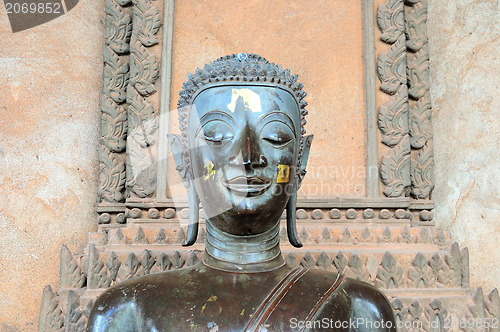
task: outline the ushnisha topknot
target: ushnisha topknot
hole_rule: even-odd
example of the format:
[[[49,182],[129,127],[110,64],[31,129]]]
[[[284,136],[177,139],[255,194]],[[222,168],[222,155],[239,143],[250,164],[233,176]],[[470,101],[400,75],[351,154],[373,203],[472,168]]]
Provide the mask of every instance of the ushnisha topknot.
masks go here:
[[[182,135],[183,155],[185,171],[189,171],[190,167],[188,137],[188,119],[189,107],[192,103],[194,98],[200,90],[208,86],[217,86],[217,84],[239,83],[252,82],[285,87],[289,92],[293,94],[299,106],[301,122],[301,135],[303,136],[306,132],[305,127],[306,121],[305,117],[308,113],[306,109],[307,103],[304,99],[307,94],[302,89],[304,85],[298,82],[298,75],[291,75],[289,69],[283,69],[281,65],[277,65],[256,54],[246,53],[239,53],[221,57],[205,65],[203,69],[197,68],[194,74],[189,74],[187,81],[183,83],[183,88],[179,93],[180,97],[178,102],[178,106],[180,130]],[[300,144],[299,153],[299,160],[300,162],[302,151],[302,144]]]

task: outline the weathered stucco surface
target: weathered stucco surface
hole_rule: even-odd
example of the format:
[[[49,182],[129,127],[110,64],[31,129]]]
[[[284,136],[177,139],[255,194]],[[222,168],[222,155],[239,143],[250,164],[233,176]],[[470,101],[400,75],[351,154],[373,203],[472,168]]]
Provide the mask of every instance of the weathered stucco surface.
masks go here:
[[[0,148],[0,331],[33,331],[37,330],[38,314],[43,288],[46,284],[58,285],[60,248],[65,242],[74,253],[82,250],[87,232],[96,229],[95,207],[97,184],[97,147],[99,128],[99,102],[102,86],[102,48],[104,37],[104,1],[83,0],[70,13],[36,28],[12,34],[4,8],[1,3],[0,17]]]
[[[470,255],[471,287],[481,286],[489,292],[491,288],[500,287],[500,141],[500,59],[500,8],[498,0],[469,0],[451,1],[431,0],[429,6],[429,22],[431,73],[431,89],[434,105],[433,127],[435,140],[436,186],[433,196],[436,208],[435,219],[439,227],[450,228],[453,237],[462,247],[468,246]]]

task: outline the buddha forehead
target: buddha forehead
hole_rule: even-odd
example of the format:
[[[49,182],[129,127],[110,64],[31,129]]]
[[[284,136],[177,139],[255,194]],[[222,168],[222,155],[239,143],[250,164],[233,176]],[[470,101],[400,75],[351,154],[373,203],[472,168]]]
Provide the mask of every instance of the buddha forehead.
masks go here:
[[[254,120],[258,121],[261,118],[270,113],[282,113],[283,116],[289,118],[293,122],[296,132],[300,132],[300,114],[298,105],[296,99],[287,91],[279,87],[271,86],[245,85],[216,86],[207,89],[198,94],[193,101],[194,111],[199,119],[209,112],[220,112],[228,114],[235,120],[240,119],[250,122]]]

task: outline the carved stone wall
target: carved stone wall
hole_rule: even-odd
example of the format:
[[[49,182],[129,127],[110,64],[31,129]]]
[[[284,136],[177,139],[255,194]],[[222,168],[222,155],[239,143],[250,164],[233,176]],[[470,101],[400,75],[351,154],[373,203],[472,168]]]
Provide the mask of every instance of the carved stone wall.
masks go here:
[[[99,149],[99,183],[98,194],[100,202],[115,203],[123,202],[125,198],[125,183],[126,179],[125,170],[125,155],[128,125],[127,116],[127,88],[129,83],[130,69],[129,59],[130,49],[130,40],[132,29],[132,20],[130,6],[130,1],[105,0],[106,10],[106,41],[103,49],[104,67],[104,81],[102,101],[101,132],[101,139]]]
[[[426,199],[430,198],[434,185],[434,163],[432,117],[432,108],[429,81],[429,52],[427,30],[427,15],[428,7],[427,0],[408,0],[405,15],[407,59],[407,69],[409,104],[409,130],[411,150],[410,175],[411,179],[411,196],[417,199]]]
[[[99,151],[100,171],[99,198],[105,204],[122,202],[127,198],[139,197],[144,198],[151,197],[155,190],[156,178],[158,119],[158,90],[157,83],[159,76],[158,44],[159,40],[157,35],[161,25],[159,8],[148,0],[106,0],[106,43],[104,47],[104,84],[102,106],[101,146]]]
[[[91,288],[84,297],[89,279],[91,287],[104,287],[126,277],[194,263],[199,253],[187,254],[178,245],[186,231],[180,227],[188,214],[187,205],[155,204],[155,192],[143,199],[130,188],[131,199],[126,202],[126,146],[131,111],[159,114],[160,78],[152,84],[157,92],[147,96],[132,90],[154,109],[129,109],[129,101],[120,99],[120,93],[126,97],[133,78],[155,77],[141,66],[152,68],[160,58],[163,25],[154,36],[160,43],[148,46],[149,37],[139,42],[149,53],[136,53],[140,64],[133,70],[127,36],[132,35],[134,11],[132,1],[81,1],[70,13],[37,28],[11,35],[6,15],[0,15],[0,69],[7,77],[0,85],[0,217],[0,258],[3,268],[0,272],[0,331],[36,330],[41,302],[40,328],[81,330],[93,297],[103,288]],[[442,320],[448,317],[491,317],[497,315],[498,293],[489,291],[498,284],[498,246],[500,242],[498,224],[498,142],[492,139],[498,135],[498,79],[493,66],[498,50],[498,5],[495,0],[449,2],[429,0],[425,19],[425,2],[406,1],[402,20],[401,2],[375,1],[373,20],[375,32],[380,3],[400,14],[387,16],[387,25],[405,26],[406,68],[408,95],[408,104],[384,104],[397,95],[380,91],[387,99],[375,109],[374,125],[380,145],[377,158],[382,158],[403,140],[408,140],[403,150],[411,158],[403,173],[386,172],[402,184],[401,196],[388,198],[381,191],[388,188],[380,182],[380,196],[390,202],[350,200],[309,201],[297,211],[300,236],[307,245],[323,248],[315,253],[285,251],[288,263],[312,265],[333,270],[341,268],[351,276],[386,285],[394,297],[393,306],[401,320]],[[273,13],[291,24],[279,30],[283,36],[297,26],[295,45],[307,45],[309,36],[300,32],[317,29],[320,39],[334,36],[334,16],[339,14],[362,21],[342,8],[346,1],[324,2],[340,8],[323,12],[329,19],[309,20],[296,1],[287,1],[285,10],[277,1]],[[213,23],[209,32],[204,62],[243,45],[236,44]],[[158,142],[144,139],[157,128],[145,117],[136,120],[133,127],[143,134],[135,136],[141,156],[154,156]],[[363,89],[341,80],[316,84],[329,87],[322,95],[309,91],[317,106],[336,88],[338,99]],[[325,125],[316,134],[357,127],[358,119],[343,126],[350,113],[330,124],[329,104],[317,112]],[[432,133],[428,119],[431,112],[426,91],[427,57],[430,57],[430,84],[434,109]],[[436,188],[432,195],[435,211],[427,193],[432,189],[430,146],[434,143]],[[463,287],[453,301],[462,305],[457,311],[444,295],[458,291],[439,287],[457,285],[460,278]],[[442,293],[416,299],[417,292],[407,292],[410,285],[421,291],[437,285]],[[322,73],[313,61],[302,61],[293,66],[309,73]],[[323,57],[323,63],[335,63],[344,55],[315,48]],[[192,61],[185,63],[187,48],[178,48],[174,62],[192,70]],[[96,230],[95,204],[99,192],[99,232],[91,233],[85,253],[85,235]],[[397,42],[379,41],[387,47],[378,47],[374,63]],[[379,248],[373,260],[352,247]],[[357,135],[347,132],[339,138],[343,149],[351,148],[349,137]],[[362,36],[356,33],[336,40],[340,46]],[[412,254],[405,256],[387,247],[411,247]],[[232,19],[244,12],[254,12],[255,6],[232,11]],[[297,51],[290,48],[283,63],[292,63]],[[338,180],[354,173],[339,168]],[[270,32],[261,31],[262,44],[271,38]],[[161,19],[163,1],[150,1],[159,10]],[[429,38],[427,53],[424,37],[426,25]],[[111,252],[130,251],[111,259]],[[453,242],[460,242],[459,260]],[[264,54],[276,62],[284,58]],[[327,45],[315,38],[310,44]],[[64,242],[73,254],[65,249],[58,255]],[[142,27],[153,27],[146,18]],[[385,126],[377,126],[380,115]],[[196,30],[191,21],[182,22]],[[302,47],[303,52],[310,53],[312,48]],[[470,292],[483,284],[484,290]],[[443,230],[433,228],[434,220]],[[330,71],[350,68],[344,65]],[[103,62],[106,80],[102,80]],[[98,168],[101,181],[97,186]],[[151,7],[140,12],[151,13]]]
[[[419,328],[404,328],[399,331],[473,331],[466,327],[459,329],[446,327],[471,318],[492,319],[500,316],[500,300],[497,289],[484,296],[481,288],[474,291],[469,288],[469,251],[452,242],[449,234],[432,226],[411,226],[408,211],[385,209],[375,211],[369,208],[361,210],[347,209],[297,209],[297,225],[300,237],[305,246],[302,250],[291,247],[287,240],[284,217],[280,234],[282,251],[287,265],[311,267],[343,273],[347,276],[368,282],[380,288],[390,298],[398,320]],[[86,318],[90,307],[96,297],[107,288],[127,279],[193,265],[200,261],[206,232],[202,220],[198,241],[188,250],[182,247],[186,232],[183,222],[189,215],[189,211],[168,208],[163,211],[151,209],[145,213],[136,208],[126,227],[116,227],[112,225],[101,225],[98,232],[92,233],[84,256],[73,255],[65,246],[61,251],[61,288],[56,292],[49,286],[45,287],[40,321],[41,331],[53,331],[63,327],[77,328]]]
[[[351,63],[353,72],[358,71],[357,77],[364,77],[365,111],[358,108],[354,113],[360,113],[360,123],[365,127],[357,131],[366,141],[363,161],[351,155],[346,162],[352,166],[335,166],[338,161],[328,162],[329,152],[319,157],[312,151],[308,179],[313,178],[311,186],[322,191],[320,195],[325,200],[354,194],[361,202],[374,204],[388,198],[401,208],[407,207],[411,197],[415,198],[413,209],[433,210],[429,197],[433,187],[433,161],[430,118],[431,106],[428,91],[428,56],[419,56],[427,51],[426,18],[426,3],[415,1],[406,3],[402,0],[390,0],[377,6],[373,2],[366,0],[361,6],[355,5],[349,11],[363,21],[342,23],[342,29],[358,25],[355,47],[344,47],[343,52],[359,52],[358,56],[367,62],[377,61],[377,70],[365,65],[364,71]],[[167,35],[177,32],[173,47],[162,47],[159,35],[161,23],[158,3],[144,0],[118,4],[113,0],[108,11],[109,30],[115,30],[117,13],[131,11],[132,23],[126,15],[121,20],[132,26],[124,25],[122,34],[108,33],[108,45],[113,45],[117,36],[123,36],[122,46],[125,50],[129,40],[130,84],[126,83],[126,75],[118,86],[126,86],[128,132],[116,130],[112,131],[126,137],[126,166],[121,162],[115,166],[114,178],[105,166],[123,159],[123,154],[108,149],[109,143],[101,151],[101,180],[100,191],[123,192],[123,167],[127,176],[126,193],[117,198],[127,197],[126,204],[115,204],[106,195],[99,209],[99,223],[126,222],[125,207],[131,208],[133,203],[178,202],[184,190],[170,162],[158,161],[158,152],[166,159],[167,141],[162,139],[176,124],[175,116],[168,117],[169,121],[159,120],[159,112],[165,119],[169,111],[163,103],[176,100],[171,89],[169,71],[162,79],[161,96],[173,94],[173,98],[159,99],[160,52],[164,67],[169,66],[182,44],[175,41],[184,38],[197,38],[192,33],[193,24],[185,25],[186,17],[177,18],[177,30],[171,26],[175,19],[173,1],[169,2],[168,11],[163,13],[169,22]],[[187,15],[188,22],[197,22],[199,27],[212,28],[205,21],[189,16],[198,9],[196,4],[178,3],[177,15]],[[346,176],[351,180],[366,182],[357,184],[358,189],[349,190],[343,195],[331,187],[331,181]],[[376,109],[375,85],[371,83],[376,73],[381,81],[380,89],[390,97]],[[185,76],[184,70],[180,73],[174,70],[179,67],[184,69],[182,60],[175,57],[173,74],[174,92],[180,75]],[[319,112],[330,100],[324,100],[312,108],[312,124],[323,117]],[[378,121],[382,143],[390,148],[378,152],[376,147],[377,133],[371,130]],[[373,35],[377,35],[377,24],[381,31],[380,40],[391,47],[384,50],[377,46],[380,42],[373,42]],[[110,74],[105,71],[104,106],[108,98],[109,90]],[[316,196],[303,189],[298,195],[307,199]],[[103,122],[110,123],[108,109],[103,107]],[[359,98],[363,93],[353,94],[339,102]],[[109,67],[109,47],[105,46],[106,68]],[[340,79],[335,72],[327,72],[334,81]],[[168,177],[157,176],[158,166]],[[310,80],[314,92],[314,81],[305,74],[305,83]],[[380,182],[383,186],[383,194],[379,194],[377,188]],[[340,145],[343,151],[354,151],[346,146]],[[186,7],[193,6],[193,11],[186,12]],[[339,110],[331,110],[335,116],[339,115]],[[380,170],[380,174],[373,173],[372,168]],[[377,15],[375,24],[372,15]],[[319,136],[319,145],[324,144]],[[242,40],[254,41],[250,37]],[[164,126],[158,130],[159,122]],[[250,42],[249,47],[257,47]]]
[[[129,197],[147,198],[152,196],[156,188],[156,177],[158,126],[158,87],[156,83],[159,77],[159,62],[157,53],[159,40],[157,35],[161,26],[160,13],[156,4],[149,0],[132,0],[133,26],[130,44],[131,76],[127,92],[129,132],[127,138],[127,166],[126,170],[127,178],[126,188]]]
[[[427,1],[409,0],[405,1],[391,0],[380,6],[377,15],[377,22],[382,31],[380,38],[386,43],[391,45],[390,49],[381,53],[378,59],[378,75],[381,82],[380,89],[385,93],[392,96],[387,102],[380,106],[378,123],[382,136],[382,143],[392,148],[382,158],[380,169],[381,179],[384,185],[383,193],[388,197],[411,196],[416,199],[428,199],[434,187],[434,177],[433,170],[434,162],[432,136],[432,108],[429,90],[429,59],[427,29]]]
[[[410,154],[408,120],[408,96],[406,67],[407,59],[405,29],[404,21],[405,17],[405,6],[403,0],[389,0],[384,4],[380,5],[377,12],[377,22],[382,32],[380,39],[390,45],[389,49],[380,53],[378,57],[377,72],[381,83],[380,88],[383,92],[391,96],[389,101],[380,106],[378,120],[378,125],[382,135],[382,142],[392,149],[382,156],[380,167],[380,176],[384,187],[383,192],[386,197],[407,197],[410,185]]]

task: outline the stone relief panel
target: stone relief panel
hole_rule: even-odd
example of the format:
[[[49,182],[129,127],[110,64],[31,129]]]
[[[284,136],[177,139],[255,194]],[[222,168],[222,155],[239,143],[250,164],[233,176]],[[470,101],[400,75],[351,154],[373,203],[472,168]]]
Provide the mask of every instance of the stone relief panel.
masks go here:
[[[132,18],[130,14],[130,1],[124,1],[106,0],[106,41],[103,49],[104,67],[104,78],[101,112],[101,138],[98,152],[99,162],[99,181],[98,194],[100,202],[115,203],[125,201],[125,153],[128,127],[127,118],[127,90],[130,72],[129,57],[130,50],[129,46],[132,29]]]
[[[431,193],[434,186],[433,173],[433,166],[432,127],[431,123],[432,109],[429,93],[429,62],[426,29],[427,13],[427,4],[426,0],[417,1],[413,0],[390,0],[379,6],[377,14],[377,22],[382,33],[380,38],[386,43],[391,44],[390,49],[379,54],[378,61],[377,73],[381,83],[380,89],[385,93],[392,96],[389,101],[380,106],[378,124],[382,137],[382,143],[392,148],[382,158],[380,166],[380,176],[384,187],[383,192],[386,197],[410,196],[416,199],[429,199]]]
[[[434,186],[434,157],[433,152],[432,119],[432,108],[429,90],[429,55],[426,24],[427,20],[427,0],[423,0],[417,1],[407,1],[406,17],[405,22],[406,26],[406,30],[408,57],[407,68],[409,101],[410,107],[410,142],[412,150],[411,155],[411,196],[417,199],[429,199]]]
[[[157,81],[159,77],[159,62],[154,49],[159,49],[159,40],[157,35],[161,26],[159,9],[150,0],[133,0],[133,7],[132,11],[133,25],[130,47],[130,83],[127,90],[127,99],[128,107],[127,111],[129,128],[127,138],[126,179],[126,186],[128,197],[134,197],[145,198],[153,195],[156,186],[157,140],[158,123],[157,100]]]
[[[157,36],[161,26],[159,9],[150,1],[144,0],[106,0],[106,41],[103,52],[104,56],[104,82],[102,104],[101,139],[99,149],[99,185],[98,192],[100,203],[120,203],[130,196],[143,198],[149,197],[154,193],[156,182],[156,145],[158,124],[157,123],[157,81],[159,77],[159,63],[157,57],[159,40]]]
[[[107,19],[106,42],[104,49],[105,70],[102,106],[102,137],[99,149],[100,169],[99,198],[101,202],[112,203],[122,202],[128,197],[134,200],[154,198],[157,174],[157,166],[160,66],[159,56],[161,52],[160,31],[161,25],[159,3],[143,0],[108,0],[106,4]],[[381,31],[380,39],[391,47],[378,55],[376,73],[381,82],[380,89],[391,98],[379,106],[377,118],[381,142],[390,149],[380,157],[379,174],[383,195],[388,198],[411,197],[417,199],[429,199],[433,188],[433,149],[431,117],[432,110],[428,85],[429,66],[426,30],[427,4],[425,0],[389,0],[377,7],[376,16],[377,24]],[[339,172],[359,176],[360,171],[351,172],[342,166]],[[325,185],[322,181],[319,188],[324,189]],[[315,176],[314,170],[308,175]],[[340,175],[338,170],[333,175]],[[319,177],[326,176],[320,172]],[[174,70],[173,77],[177,77]]]
[[[394,197],[407,196],[410,184],[410,152],[408,110],[408,95],[406,69],[407,58],[404,20],[405,8],[403,0],[389,0],[384,4],[380,5],[377,12],[377,23],[382,32],[381,39],[386,43],[391,45],[390,49],[378,55],[377,73],[381,83],[380,89],[385,93],[392,96],[389,101],[380,106],[379,110],[378,125],[382,135],[382,142],[392,148],[382,157],[380,167],[380,177],[384,186],[383,192],[386,197]]]

